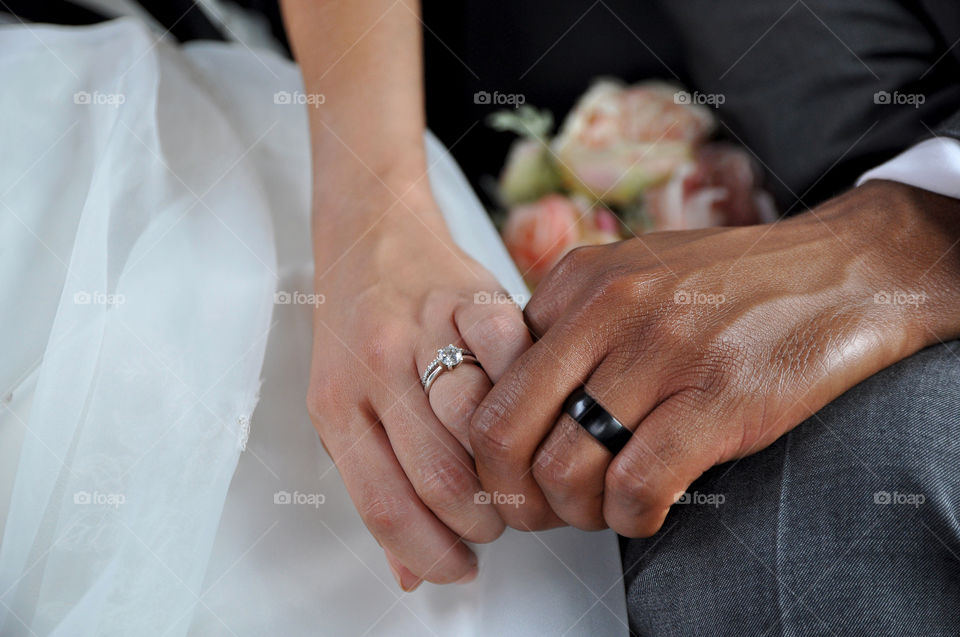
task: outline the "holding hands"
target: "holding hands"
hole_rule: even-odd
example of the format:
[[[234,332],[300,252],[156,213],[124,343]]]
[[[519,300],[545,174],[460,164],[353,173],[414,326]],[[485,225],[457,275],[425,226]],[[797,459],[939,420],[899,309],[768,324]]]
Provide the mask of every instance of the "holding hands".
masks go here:
[[[316,309],[309,404],[310,415],[367,527],[383,548],[400,586],[410,591],[424,580],[439,583],[472,580],[477,558],[463,540],[488,543],[508,525],[526,531],[565,525],[591,530],[609,527],[626,536],[647,536],[659,530],[670,507],[696,478],[714,465],[759,451],[861,380],[930,344],[960,336],[960,266],[945,256],[957,241],[957,201],[893,182],[872,181],[804,214],[775,224],[655,233],[605,246],[573,250],[542,282],[523,313],[509,304],[477,304],[474,295],[499,292],[495,279],[454,245],[426,183],[419,13],[402,3],[282,0],[306,91],[337,97],[309,114],[314,176],[313,229],[317,289],[328,301]],[[615,455],[563,410],[566,400],[582,390],[632,435]],[[447,343],[471,350],[482,366],[463,364],[438,377],[427,396],[419,377]],[[488,502],[476,496],[481,490],[507,496]],[[890,297],[923,298],[923,303],[890,303]]]
[[[916,215],[918,208],[946,213],[953,201],[891,182],[872,182],[805,215],[774,225],[656,233],[606,246],[580,248],[568,254],[540,286],[525,311],[527,323],[540,338],[495,385],[473,417],[470,438],[482,484],[490,491],[523,495],[524,506],[498,508],[507,525],[534,531],[564,524],[588,530],[610,527],[627,537],[650,536],[660,528],[669,509],[695,479],[714,465],[758,452],[859,381],[926,345],[950,325],[909,305],[895,306],[876,301],[883,290],[909,290],[941,251],[915,242],[924,221]],[[584,384],[588,394],[634,434],[615,456],[563,410],[564,401]],[[863,233],[863,227],[884,228],[886,232]]]
[[[955,331],[954,310],[929,303],[924,307],[877,302],[884,290],[909,290],[924,275],[936,285],[935,256],[945,251],[930,231],[956,213],[954,201],[892,182],[871,182],[804,215],[773,225],[656,233],[605,246],[579,248],[567,255],[540,286],[523,314],[509,304],[476,305],[474,291],[498,289],[489,274],[474,264],[472,276],[432,271],[386,258],[348,310],[317,316],[312,414],[366,523],[384,547],[401,584],[472,579],[476,559],[459,539],[477,542],[494,540],[506,525],[525,531],[568,525],[587,530],[608,528],[631,537],[652,535],[661,527],[670,507],[702,473],[717,464],[757,452],[864,378]],[[564,402],[581,388],[633,434],[616,456],[564,411]],[[484,368],[466,364],[438,377],[427,399],[417,378],[446,342],[471,348]],[[331,334],[352,332],[351,350],[366,353],[362,361],[330,358],[339,345]],[[474,498],[480,489],[508,496],[489,503]],[[370,372],[345,378],[341,371],[351,366]],[[405,344],[415,343],[407,357],[398,357]],[[881,227],[883,232],[862,233],[864,226]],[[354,413],[352,422],[328,416]]]

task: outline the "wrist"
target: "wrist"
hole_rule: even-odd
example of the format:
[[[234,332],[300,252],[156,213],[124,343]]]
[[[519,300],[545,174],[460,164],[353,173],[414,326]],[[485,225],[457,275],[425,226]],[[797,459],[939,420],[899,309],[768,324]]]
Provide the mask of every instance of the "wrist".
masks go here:
[[[372,184],[343,184],[333,196],[315,200],[312,224],[313,245],[317,271],[324,271],[336,262],[356,271],[359,267],[367,271],[392,269],[391,262],[420,261],[417,256],[432,249],[457,249],[442,214],[434,200],[425,177],[421,182],[397,184],[388,189],[378,182],[379,189]]]
[[[314,240],[322,242],[351,243],[363,236],[374,238],[414,232],[431,233],[447,239],[449,234],[445,221],[434,199],[425,169],[412,177],[414,173],[383,175],[352,175],[337,182],[315,182],[312,209],[312,224]]]
[[[956,242],[960,240],[960,201],[897,182],[878,180],[868,182],[844,195],[835,210],[830,210],[825,219],[829,232],[836,232],[845,249],[856,255],[867,292],[872,292],[868,299],[881,322],[890,327],[893,340],[900,343],[905,355],[937,342],[960,337],[960,259],[956,258]]]

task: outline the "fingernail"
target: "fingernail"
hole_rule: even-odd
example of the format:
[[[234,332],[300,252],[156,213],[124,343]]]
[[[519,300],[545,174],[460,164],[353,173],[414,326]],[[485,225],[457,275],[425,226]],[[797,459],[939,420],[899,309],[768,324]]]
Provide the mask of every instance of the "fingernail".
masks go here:
[[[416,590],[423,581],[415,575],[398,561],[390,552],[385,549],[384,552],[390,569],[396,581],[402,590],[409,592]]]
[[[405,568],[402,567],[400,578],[400,585],[403,590],[407,592],[413,592],[420,586],[423,580],[419,578]]]
[[[468,573],[459,579],[454,583],[459,584],[467,584],[473,582],[476,578],[478,574],[478,566],[473,566]]]

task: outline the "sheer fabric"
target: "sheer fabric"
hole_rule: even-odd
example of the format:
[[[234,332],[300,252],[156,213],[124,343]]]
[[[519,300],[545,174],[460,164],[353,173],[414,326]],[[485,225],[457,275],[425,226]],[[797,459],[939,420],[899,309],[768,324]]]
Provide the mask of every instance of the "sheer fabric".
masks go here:
[[[541,534],[511,533],[479,549],[482,575],[470,586],[424,588],[401,596],[376,544],[363,527],[303,408],[311,339],[312,261],[308,236],[310,180],[306,114],[296,67],[278,57],[239,45],[195,44],[180,48],[158,41],[140,23],[126,19],[88,28],[0,26],[0,104],[5,119],[0,134],[0,324],[5,343],[0,363],[0,635],[294,635],[335,634],[436,635],[627,634],[616,536],[563,529]],[[457,240],[515,295],[525,290],[492,227],[453,161],[439,143],[428,135],[431,184]]]

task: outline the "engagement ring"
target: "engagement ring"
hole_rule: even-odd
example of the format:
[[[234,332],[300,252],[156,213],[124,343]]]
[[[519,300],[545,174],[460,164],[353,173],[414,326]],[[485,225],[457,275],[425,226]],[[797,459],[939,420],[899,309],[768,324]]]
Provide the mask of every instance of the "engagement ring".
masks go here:
[[[429,395],[430,388],[435,380],[445,371],[452,370],[465,361],[481,366],[479,362],[473,353],[467,350],[451,344],[437,350],[437,356],[426,368],[421,377],[421,383],[425,392]]]

